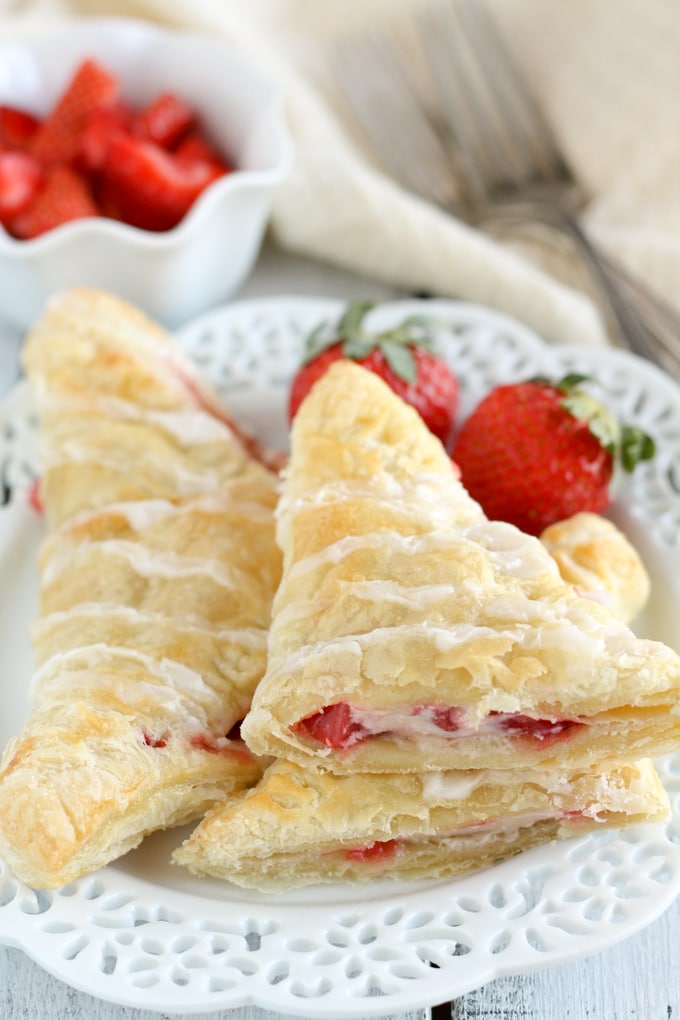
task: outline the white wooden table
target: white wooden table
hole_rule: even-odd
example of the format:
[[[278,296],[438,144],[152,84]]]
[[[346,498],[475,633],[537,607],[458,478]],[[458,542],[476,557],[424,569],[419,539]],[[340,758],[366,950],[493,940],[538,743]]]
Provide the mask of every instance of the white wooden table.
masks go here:
[[[621,944],[588,959],[525,976],[503,978],[433,1011],[434,1020],[507,1020],[680,1020],[680,903],[676,902],[657,922]],[[170,1015],[116,1006],[80,993],[47,974],[20,951],[0,946],[0,1020],[162,1020]],[[284,294],[383,299],[402,295],[394,289],[266,248],[239,297]],[[0,394],[4,393],[17,375],[16,345],[6,333],[0,346]],[[252,1007],[230,1011],[232,1020],[274,1020],[278,1015]],[[402,1014],[392,1020],[429,1020],[429,1009]],[[216,1013],[194,1015],[194,1020],[215,1020]]]

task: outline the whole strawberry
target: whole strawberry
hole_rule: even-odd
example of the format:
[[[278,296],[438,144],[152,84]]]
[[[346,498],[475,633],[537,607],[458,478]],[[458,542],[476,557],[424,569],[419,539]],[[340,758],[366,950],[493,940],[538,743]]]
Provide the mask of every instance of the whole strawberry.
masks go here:
[[[349,306],[337,324],[322,323],[308,336],[305,359],[293,381],[289,398],[289,419],[293,419],[300,404],[314,384],[327,370],[334,361],[346,358],[353,360],[379,376],[406,402],[417,410],[428,427],[446,446],[450,445],[458,405],[459,387],[457,379],[445,361],[434,353],[432,339],[428,331],[433,322],[422,316],[411,316],[395,327],[379,333],[370,333],[363,327],[364,318],[374,305],[370,302],[360,302]]]
[[[498,386],[485,397],[464,424],[454,445],[452,457],[460,469],[463,483],[472,497],[478,501],[490,519],[508,521],[530,534],[538,535],[549,525],[581,511],[602,513],[611,502],[611,482],[615,464],[619,462],[626,471],[631,471],[639,461],[650,458],[654,452],[653,440],[642,431],[621,425],[582,385],[587,379],[574,373],[555,383],[541,379]]]

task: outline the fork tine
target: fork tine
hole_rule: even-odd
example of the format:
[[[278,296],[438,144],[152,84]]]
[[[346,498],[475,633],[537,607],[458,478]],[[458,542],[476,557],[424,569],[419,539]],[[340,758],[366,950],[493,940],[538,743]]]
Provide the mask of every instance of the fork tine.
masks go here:
[[[487,202],[501,190],[517,189],[528,181],[535,181],[540,173],[524,131],[518,132],[515,125],[516,116],[514,109],[509,110],[502,79],[496,76],[490,82],[486,50],[482,37],[482,26],[475,21],[475,10],[464,0],[450,0],[447,4],[435,6],[420,18],[421,39],[439,95],[439,102],[448,130],[461,152],[465,165],[467,181],[476,188],[471,197],[482,198]]]
[[[338,43],[335,53],[339,81],[344,95],[380,160],[406,186],[431,202],[446,208],[453,208],[458,204],[460,196],[447,151],[422,106],[411,81],[407,78],[404,64],[396,54],[390,40],[383,36],[367,34],[364,38]]]
[[[487,84],[504,116],[500,120],[505,135],[518,139],[523,137],[531,150],[533,158],[529,164],[540,168],[546,178],[552,180],[557,176],[570,177],[571,173],[555,142],[553,133],[523,75],[498,30],[483,0],[453,0],[463,15],[471,44],[479,55],[484,54],[484,73]]]
[[[483,130],[484,118],[480,103],[480,92],[469,85],[469,73],[466,66],[469,55],[464,50],[450,20],[442,17],[441,8],[424,11],[419,20],[420,39],[438,94],[441,116],[438,126],[440,131],[448,134],[452,148],[457,154],[464,171],[464,180],[470,201],[487,203],[490,199],[493,182],[493,164],[489,160],[488,150],[484,143]]]
[[[548,226],[570,240],[587,267],[602,308],[616,338],[633,351],[663,366],[680,379],[680,320],[676,311],[596,248],[579,225],[575,199],[584,198],[536,101],[484,6],[484,0],[447,0],[450,10],[419,19],[421,51],[430,74],[420,77],[417,88],[410,60],[401,60],[389,38],[368,50],[355,39],[341,56],[339,81],[366,134],[396,177],[423,197],[471,222],[482,219]],[[423,78],[430,84],[426,102],[422,91]],[[376,75],[383,78],[380,88],[375,84]]]

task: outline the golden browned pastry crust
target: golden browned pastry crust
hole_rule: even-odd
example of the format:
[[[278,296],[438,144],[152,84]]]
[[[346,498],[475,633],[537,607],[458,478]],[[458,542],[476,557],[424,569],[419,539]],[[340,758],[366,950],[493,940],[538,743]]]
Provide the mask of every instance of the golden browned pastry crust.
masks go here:
[[[555,560],[564,580],[574,585],[580,595],[603,602],[615,616],[627,623],[631,622],[644,608],[650,593],[650,578],[637,551],[613,522],[597,514],[583,512],[548,527],[539,537]]]
[[[259,779],[263,766],[230,731],[243,716],[264,669],[271,601],[280,577],[280,558],[273,535],[277,477],[256,460],[168,336],[135,310],[105,294],[75,290],[55,299],[27,341],[24,364],[36,394],[44,440],[44,472],[41,488],[49,529],[40,554],[40,612],[32,632],[37,666],[31,710],[24,729],[7,747],[0,768],[0,850],[17,876],[36,887],[57,887],[106,863],[138,844],[146,833],[198,817],[212,804]]]
[[[52,301],[28,338],[23,355],[24,367],[34,389],[44,432],[44,470],[41,486],[50,526],[56,526],[72,514],[122,501],[163,498],[174,500],[220,491],[224,483],[237,478],[271,486],[271,476],[252,454],[262,452],[238,430],[213,391],[181,353],[169,335],[135,309],[105,293],[80,288]],[[226,458],[225,447],[233,452]]]
[[[680,657],[661,643],[639,639],[604,606],[582,597],[562,577],[542,542],[503,522],[490,522],[463,488],[441,444],[428,432],[418,415],[373,374],[350,362],[337,362],[316,385],[297,413],[292,432],[292,452],[278,511],[278,540],[284,555],[284,575],[274,603],[267,670],[241,731],[253,751],[315,763],[337,772],[381,772],[528,766],[579,768],[609,758],[630,760],[675,749],[680,738]]]
[[[512,770],[393,775],[335,775],[282,760],[271,765],[257,787],[211,811],[174,855],[174,861],[199,875],[209,875],[268,892],[285,890],[310,883],[367,880],[379,877],[414,879],[450,876],[487,867],[497,861],[549,840],[579,835],[604,825],[623,826],[665,818],[669,802],[649,761],[575,773]]]

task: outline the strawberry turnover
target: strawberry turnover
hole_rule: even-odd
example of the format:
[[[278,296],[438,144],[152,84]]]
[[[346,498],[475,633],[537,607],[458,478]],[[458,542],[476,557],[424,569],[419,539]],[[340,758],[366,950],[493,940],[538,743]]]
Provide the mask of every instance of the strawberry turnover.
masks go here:
[[[292,429],[291,456],[278,509],[277,540],[284,554],[284,575],[274,603],[267,670],[241,731],[253,751],[320,765],[337,773],[552,766],[581,768],[608,757],[629,761],[675,748],[680,737],[680,657],[662,643],[639,639],[600,603],[580,595],[562,576],[541,541],[506,522],[490,520],[464,488],[446,451],[416,413],[373,373],[345,359],[334,364],[316,384],[297,412]]]
[[[292,451],[278,511],[277,539],[284,553],[284,573],[273,607],[268,668],[241,731],[252,747],[276,755],[256,786],[213,808],[172,858],[196,874],[218,877],[248,888],[276,892],[312,883],[446,878],[475,871],[545,842],[667,818],[668,800],[650,760],[634,761],[638,754],[677,746],[679,737],[680,660],[669,648],[639,640],[599,603],[578,595],[560,576],[543,543],[506,523],[489,521],[458,480],[449,456],[419,418],[373,373],[342,359],[331,366],[298,409],[293,428]]]
[[[240,432],[170,336],[135,309],[105,293],[78,288],[54,298],[27,338],[23,360],[40,416],[43,471],[39,491],[47,530],[40,551],[40,607],[31,634],[36,665],[30,710],[22,731],[10,740],[0,766],[0,851],[17,877],[38,888],[56,888],[119,857],[150,832],[200,817],[208,806],[256,780],[263,769],[239,737],[238,728],[265,667],[267,628],[281,564],[273,533],[277,478],[244,445]]]

